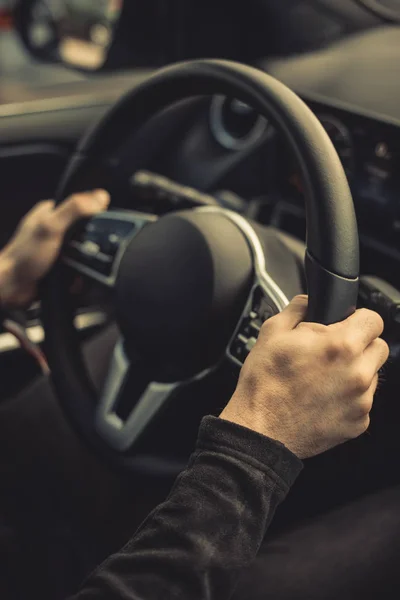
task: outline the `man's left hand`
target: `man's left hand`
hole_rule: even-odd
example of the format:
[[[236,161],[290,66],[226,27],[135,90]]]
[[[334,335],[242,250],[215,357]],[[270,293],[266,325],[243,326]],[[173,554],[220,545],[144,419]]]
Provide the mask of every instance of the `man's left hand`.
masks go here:
[[[22,308],[27,306],[36,298],[38,282],[46,275],[56,260],[61,248],[65,234],[72,224],[82,218],[88,218],[107,209],[110,199],[108,192],[104,190],[96,190],[92,192],[75,194],[56,207],[54,201],[45,201],[38,204],[26,215],[19,225],[14,237],[0,253],[0,305],[6,308]]]

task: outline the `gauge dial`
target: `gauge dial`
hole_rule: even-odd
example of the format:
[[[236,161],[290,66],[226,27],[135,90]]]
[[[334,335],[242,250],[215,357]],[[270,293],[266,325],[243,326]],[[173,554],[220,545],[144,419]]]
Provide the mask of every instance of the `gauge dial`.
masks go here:
[[[260,115],[250,106],[236,99],[230,99],[224,96],[217,95],[212,98],[210,109],[210,128],[213,135],[217,142],[226,149],[233,151],[242,151],[251,147],[257,143],[263,136],[267,129],[268,123],[265,118]]]
[[[329,115],[317,115],[319,119],[329,136],[341,160],[342,164],[347,176],[351,177],[354,171],[354,149],[352,136],[348,128],[338,119]]]

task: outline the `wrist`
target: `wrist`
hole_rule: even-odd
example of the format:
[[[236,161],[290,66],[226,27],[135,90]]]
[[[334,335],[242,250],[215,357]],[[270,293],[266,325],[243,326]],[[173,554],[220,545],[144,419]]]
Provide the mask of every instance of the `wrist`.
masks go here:
[[[237,407],[234,395],[231,400],[219,416],[219,418],[226,420],[251,430],[268,438],[280,443],[285,446],[288,450],[301,459],[302,457],[296,444],[292,442],[289,432],[284,430],[281,426],[274,426],[272,416],[263,415],[256,411],[252,411],[248,409],[248,401],[243,404],[247,407],[243,411],[241,402]]]

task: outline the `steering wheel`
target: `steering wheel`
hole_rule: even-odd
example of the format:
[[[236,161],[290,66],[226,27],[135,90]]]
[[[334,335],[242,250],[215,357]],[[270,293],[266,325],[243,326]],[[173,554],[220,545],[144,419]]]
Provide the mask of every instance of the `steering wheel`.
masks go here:
[[[178,397],[187,405],[193,384],[210,377],[223,361],[240,367],[255,342],[262,322],[285,308],[290,297],[301,290],[296,280],[293,256],[274,230],[253,223],[237,213],[216,205],[173,212],[160,217],[131,210],[111,209],[91,220],[67,241],[61,258],[45,282],[42,293],[43,319],[46,335],[47,353],[57,394],[62,406],[81,437],[103,456],[127,470],[155,467],[154,457],[143,451],[142,441],[156,422],[163,429],[165,411],[172,399]],[[161,70],[123,97],[83,140],[67,169],[58,193],[58,203],[84,183],[89,173],[99,172],[115,164],[118,148],[150,118],[173,103],[191,96],[218,94],[236,98],[250,105],[273,124],[296,155],[305,187],[307,226],[307,244],[305,268],[309,298],[308,320],[328,324],[341,320],[355,310],[358,291],[359,259],[358,233],[351,193],[339,158],[325,130],[303,101],[283,84],[257,69],[229,61],[202,60],[181,63]],[[110,289],[121,336],[115,347],[102,393],[96,392],[85,367],[74,325],[67,273],[72,269]]]

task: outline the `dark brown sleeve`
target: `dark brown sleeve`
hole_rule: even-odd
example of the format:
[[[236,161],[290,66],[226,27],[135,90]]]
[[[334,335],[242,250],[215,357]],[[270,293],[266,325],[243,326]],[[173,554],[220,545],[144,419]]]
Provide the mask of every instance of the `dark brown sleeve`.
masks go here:
[[[129,543],[118,553],[111,557],[91,575],[80,592],[75,596],[75,600],[223,600],[229,598],[241,573],[255,558],[277,505],[284,499],[302,467],[302,462],[281,444],[247,429],[214,417],[204,417],[200,428],[196,449],[186,469],[177,479],[167,499],[152,512]]]

